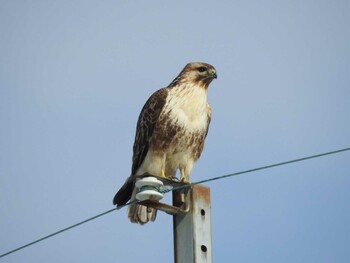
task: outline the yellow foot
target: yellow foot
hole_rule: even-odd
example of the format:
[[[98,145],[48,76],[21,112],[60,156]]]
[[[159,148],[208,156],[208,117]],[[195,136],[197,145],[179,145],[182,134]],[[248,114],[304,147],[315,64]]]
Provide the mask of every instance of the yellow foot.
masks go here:
[[[185,170],[182,166],[180,169],[180,182],[187,184],[190,184],[190,181],[186,179]]]
[[[188,180],[186,180],[183,176],[181,179],[180,177],[180,182],[181,182],[185,184],[189,184],[192,183]]]

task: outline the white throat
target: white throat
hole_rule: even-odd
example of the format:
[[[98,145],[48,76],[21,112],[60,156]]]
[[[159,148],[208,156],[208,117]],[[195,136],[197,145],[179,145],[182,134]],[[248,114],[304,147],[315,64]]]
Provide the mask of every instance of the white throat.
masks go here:
[[[181,126],[185,126],[191,131],[202,130],[206,128],[207,124],[207,96],[206,91],[204,88],[197,86],[193,86],[192,84],[188,84],[186,87],[181,86],[172,88],[168,97],[167,98],[169,105],[169,109],[171,117]]]

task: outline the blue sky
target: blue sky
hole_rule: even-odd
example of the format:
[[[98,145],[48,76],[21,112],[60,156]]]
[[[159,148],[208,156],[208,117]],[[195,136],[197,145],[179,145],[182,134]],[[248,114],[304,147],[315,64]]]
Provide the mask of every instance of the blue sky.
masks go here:
[[[1,1],[0,16],[0,216],[0,254],[112,208],[112,198],[130,172],[132,148],[137,117],[144,103],[152,92],[169,84],[187,62],[202,61],[215,65],[219,78],[211,84],[208,94],[213,113],[204,153],[193,169],[191,180],[195,181],[260,166],[350,146],[350,22],[348,1],[171,1],[13,1]],[[209,183],[211,190],[213,245],[213,262],[349,262],[350,224],[350,152]],[[142,227],[128,222],[125,209],[108,215],[1,259],[2,262],[141,262],[173,262],[172,230],[172,217],[160,213],[156,222]]]

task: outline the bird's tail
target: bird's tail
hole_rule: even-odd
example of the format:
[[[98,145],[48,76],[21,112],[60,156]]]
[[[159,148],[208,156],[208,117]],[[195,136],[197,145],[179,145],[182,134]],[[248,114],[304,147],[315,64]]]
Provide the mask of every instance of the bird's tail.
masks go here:
[[[131,198],[132,197],[133,189],[135,188],[135,184],[133,179],[132,176],[129,176],[123,185],[115,195],[113,199],[113,204],[119,206],[126,204]]]
[[[157,213],[157,210],[153,208],[147,207],[143,205],[137,204],[133,204],[128,207],[128,216],[129,218],[132,223],[137,223],[142,225],[147,223],[150,221],[155,221]],[[135,187],[132,194],[131,200],[134,200],[137,193],[137,188]]]
[[[128,208],[128,216],[131,222],[140,224],[142,225],[150,221],[154,221],[156,219],[157,209],[149,208],[145,206],[137,204],[131,204]],[[131,176],[129,176],[124,184],[116,194],[113,200],[113,204],[119,206],[126,204],[130,199],[131,201],[135,200],[138,189],[135,186],[134,178]]]

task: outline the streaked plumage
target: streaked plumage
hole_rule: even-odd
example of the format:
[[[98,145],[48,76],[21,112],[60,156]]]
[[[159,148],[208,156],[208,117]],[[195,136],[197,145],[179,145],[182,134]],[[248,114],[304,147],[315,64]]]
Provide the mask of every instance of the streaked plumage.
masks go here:
[[[171,179],[176,176],[176,171],[180,169],[180,180],[188,181],[194,162],[199,159],[203,149],[211,117],[211,112],[210,107],[207,102],[207,89],[212,80],[217,77],[215,68],[207,63],[202,63],[196,62],[187,64],[177,77],[165,88],[159,90],[152,94],[145,104],[140,114],[137,125],[133,152],[131,176],[127,179],[125,183],[115,196],[112,202],[116,205],[121,205],[135,198],[136,190],[134,183],[133,176],[138,175],[148,174],[160,176],[164,176]],[[149,221],[154,221],[156,216],[156,210],[140,205],[130,205],[128,215],[132,222],[143,224]]]

